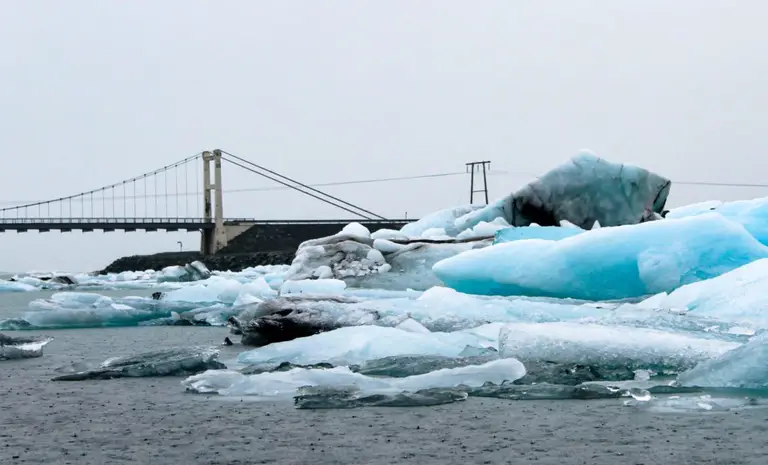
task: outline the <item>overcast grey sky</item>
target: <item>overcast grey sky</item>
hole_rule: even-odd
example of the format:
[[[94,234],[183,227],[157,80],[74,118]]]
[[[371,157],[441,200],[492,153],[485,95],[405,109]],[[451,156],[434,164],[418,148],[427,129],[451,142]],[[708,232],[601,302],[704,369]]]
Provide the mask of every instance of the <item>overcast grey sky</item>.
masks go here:
[[[764,27],[768,3],[758,0],[562,0],[516,1],[395,0],[379,1],[155,0],[115,1],[7,0],[0,14],[0,83],[2,160],[0,201],[37,200],[76,193],[149,171],[204,149],[219,147],[309,183],[461,171],[468,160],[491,159],[494,169],[510,173],[490,177],[492,196],[502,196],[529,179],[525,174],[546,171],[585,147],[612,161],[636,163],[678,181],[765,182],[768,31]],[[0,233],[0,270],[63,269],[96,270],[120,255],[173,250],[180,239],[186,248],[197,248],[198,234]],[[388,216],[416,215],[468,201],[466,176],[430,180],[337,187],[327,191]],[[263,218],[338,217],[343,215],[312,200],[282,191],[225,195],[225,214]],[[731,199],[768,195],[768,190],[672,185],[671,206],[714,198]],[[226,167],[225,188],[262,187],[269,183]]]

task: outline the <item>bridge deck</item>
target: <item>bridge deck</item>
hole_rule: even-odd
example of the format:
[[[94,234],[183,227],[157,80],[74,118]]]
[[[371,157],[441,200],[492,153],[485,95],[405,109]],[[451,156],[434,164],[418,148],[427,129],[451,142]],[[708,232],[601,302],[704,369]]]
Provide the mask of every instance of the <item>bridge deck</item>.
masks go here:
[[[54,231],[71,231],[75,230],[88,231],[100,230],[105,231],[131,231],[142,230],[147,231],[210,230],[214,229],[215,222],[201,218],[0,218],[0,232],[11,231],[24,232],[32,230],[41,232]],[[303,225],[332,224],[345,225],[352,222],[358,222],[365,225],[373,225],[387,223],[408,223],[415,220],[367,220],[349,219],[327,220],[262,220],[243,218],[230,218],[224,220],[224,225]]]

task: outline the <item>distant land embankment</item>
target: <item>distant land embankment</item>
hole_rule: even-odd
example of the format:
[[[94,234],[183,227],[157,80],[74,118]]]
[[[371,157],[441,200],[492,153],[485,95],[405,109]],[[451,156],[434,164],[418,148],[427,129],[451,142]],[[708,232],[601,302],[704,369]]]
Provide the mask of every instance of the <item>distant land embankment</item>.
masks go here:
[[[216,254],[205,256],[196,251],[178,252],[166,252],[148,255],[139,255],[123,257],[116,260],[100,272],[101,274],[152,269],[159,270],[167,266],[182,265],[200,259],[210,270],[227,271],[240,271],[249,267],[263,265],[290,264],[299,245],[306,240],[328,236],[338,233],[342,227],[338,224],[269,224],[254,226],[233,239],[229,244]],[[370,229],[399,229],[406,223],[400,222],[377,223]],[[365,221],[360,222],[365,225]]]

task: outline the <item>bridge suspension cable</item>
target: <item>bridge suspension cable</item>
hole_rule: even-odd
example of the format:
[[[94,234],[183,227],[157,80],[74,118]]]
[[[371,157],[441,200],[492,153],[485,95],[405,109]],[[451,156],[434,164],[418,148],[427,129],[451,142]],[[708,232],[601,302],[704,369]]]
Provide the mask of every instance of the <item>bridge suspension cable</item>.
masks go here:
[[[292,189],[346,211],[352,213],[365,219],[372,220],[377,219],[382,220],[386,220],[387,218],[314,188],[306,184],[300,182],[230,153],[222,150],[222,159],[241,168],[278,183]]]
[[[56,220],[79,218],[125,219],[130,218],[197,218],[201,216],[199,210],[191,212],[187,198],[182,204],[179,197],[190,195],[188,180],[181,184],[178,178],[180,174],[188,176],[188,165],[200,159],[201,151],[194,155],[152,171],[120,182],[72,195],[43,201],[38,201],[7,207],[0,209],[0,218],[48,218]],[[158,179],[162,174],[164,182],[164,192],[161,192]],[[168,178],[171,170],[175,180],[171,188]],[[168,200],[172,195],[176,198],[175,207]],[[154,196],[154,206],[147,200]],[[199,194],[201,186],[196,184],[195,189]],[[144,203],[135,200],[144,197]],[[154,178],[152,183],[148,182],[149,177]],[[128,199],[134,199],[129,206]],[[186,192],[180,192],[183,186]]]

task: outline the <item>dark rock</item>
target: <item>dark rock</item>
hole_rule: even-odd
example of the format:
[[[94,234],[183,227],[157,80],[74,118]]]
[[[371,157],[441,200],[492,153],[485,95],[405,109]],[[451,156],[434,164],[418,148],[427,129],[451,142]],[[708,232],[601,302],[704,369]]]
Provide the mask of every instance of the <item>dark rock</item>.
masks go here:
[[[55,276],[50,278],[50,282],[55,283],[67,285],[77,285],[78,283],[74,278],[69,276],[63,275],[59,276]]]

